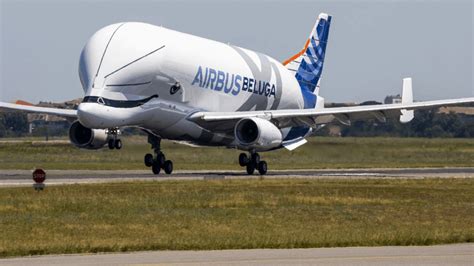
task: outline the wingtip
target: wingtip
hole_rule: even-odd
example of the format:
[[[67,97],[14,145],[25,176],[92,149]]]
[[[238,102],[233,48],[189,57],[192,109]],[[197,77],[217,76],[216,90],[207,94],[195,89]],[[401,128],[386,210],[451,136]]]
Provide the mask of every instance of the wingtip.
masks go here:
[[[34,106],[33,104],[22,100],[17,100],[15,103],[15,104],[20,105],[30,106]]]

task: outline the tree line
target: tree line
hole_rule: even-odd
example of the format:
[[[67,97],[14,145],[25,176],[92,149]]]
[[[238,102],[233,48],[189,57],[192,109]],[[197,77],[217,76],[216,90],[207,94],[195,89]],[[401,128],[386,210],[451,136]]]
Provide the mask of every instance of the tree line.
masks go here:
[[[341,131],[341,136],[361,136],[365,137],[378,136],[410,137],[447,138],[451,137],[460,138],[465,138],[474,137],[474,118],[469,122],[461,115],[453,112],[447,113],[438,113],[438,109],[431,109],[427,110],[415,110],[415,117],[411,122],[404,124],[399,122],[398,118],[389,118],[384,124],[374,120],[362,121],[356,121],[350,126],[344,126]],[[322,135],[329,134],[326,130]]]
[[[359,121],[354,122],[351,126],[342,126],[341,136],[358,136],[362,137],[381,136],[408,137],[427,137],[431,138],[438,137],[450,137],[463,138],[474,137],[474,117],[471,116],[470,122],[461,115],[454,113],[438,113],[438,109],[429,109],[427,110],[416,110],[414,119],[410,123],[404,124],[400,123],[397,118],[387,119],[387,123],[381,123],[375,120]],[[0,137],[20,137],[29,135],[29,125],[27,115],[21,112],[0,112]],[[47,124],[44,127],[36,128],[31,135],[41,136],[45,133],[56,136],[67,135],[67,128],[60,130],[48,131]],[[329,135],[328,127],[326,127],[316,133],[318,135]],[[139,130],[129,130],[128,134],[137,134]]]
[[[29,125],[26,113],[18,112],[0,112],[0,137],[19,137],[27,135],[29,131]]]

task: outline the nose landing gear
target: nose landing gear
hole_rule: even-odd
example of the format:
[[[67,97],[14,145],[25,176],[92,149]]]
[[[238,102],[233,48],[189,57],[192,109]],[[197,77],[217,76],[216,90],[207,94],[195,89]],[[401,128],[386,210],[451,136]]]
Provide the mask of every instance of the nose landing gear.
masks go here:
[[[148,137],[148,141],[152,146],[153,151],[154,149],[155,157],[151,154],[146,154],[144,157],[144,162],[145,166],[150,167],[152,168],[152,172],[156,175],[158,175],[162,169],[164,170],[166,174],[171,174],[173,170],[173,162],[170,160],[166,160],[165,154],[161,152],[161,139],[149,133]]]
[[[243,167],[246,167],[247,174],[252,175],[257,169],[260,175],[264,175],[267,173],[268,167],[266,161],[262,161],[260,160],[260,156],[258,153],[254,152],[250,154],[250,158],[246,153],[241,153],[239,156],[239,165]]]

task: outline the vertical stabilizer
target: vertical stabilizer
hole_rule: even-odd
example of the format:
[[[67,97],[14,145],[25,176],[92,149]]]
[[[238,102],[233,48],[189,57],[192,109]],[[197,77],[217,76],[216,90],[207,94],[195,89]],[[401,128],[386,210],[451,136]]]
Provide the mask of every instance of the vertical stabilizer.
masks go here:
[[[318,17],[316,23],[311,32],[309,37],[306,42],[304,47],[301,51],[290,58],[283,63],[290,71],[295,71],[295,76],[300,85],[305,102],[305,108],[314,108],[316,103],[316,98],[319,92],[319,84],[323,67],[331,20],[331,16],[322,12]]]

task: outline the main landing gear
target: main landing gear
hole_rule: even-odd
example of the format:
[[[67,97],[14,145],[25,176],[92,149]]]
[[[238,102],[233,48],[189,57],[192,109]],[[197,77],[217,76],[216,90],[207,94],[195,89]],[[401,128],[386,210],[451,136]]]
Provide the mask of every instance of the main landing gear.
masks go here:
[[[257,152],[253,152],[249,154],[251,155],[249,156],[246,155],[248,154],[242,153],[239,156],[239,162],[240,166],[245,167],[248,174],[251,175],[253,174],[255,170],[259,170],[258,171],[260,175],[265,175],[267,172],[267,165],[266,161],[262,161],[260,160],[260,156]]]
[[[120,130],[117,128],[110,128],[112,129],[108,129],[107,133],[109,136],[108,145],[109,149],[121,149],[122,147],[122,142],[118,137],[119,133],[120,135]]]
[[[146,154],[144,157],[144,163],[147,167],[151,167],[152,168],[152,172],[156,175],[158,175],[162,169],[164,170],[166,174],[171,174],[173,170],[173,164],[171,160],[166,160],[165,154],[161,152],[161,146],[160,148],[161,139],[149,133],[148,137],[148,141],[152,146],[153,151],[154,149],[155,157],[151,154]]]

